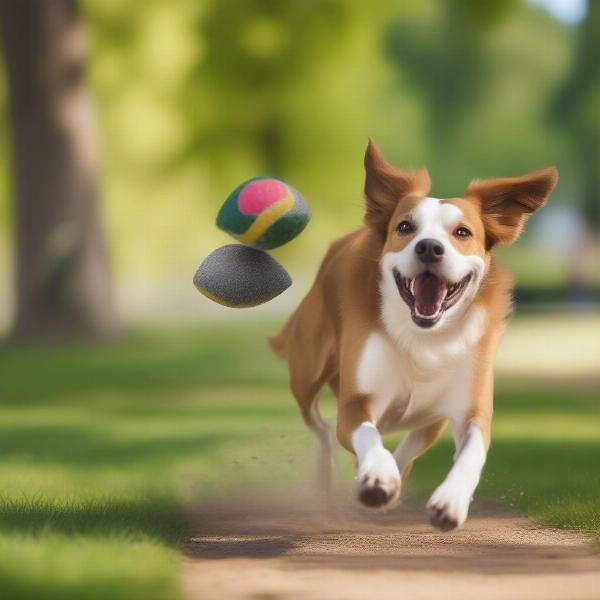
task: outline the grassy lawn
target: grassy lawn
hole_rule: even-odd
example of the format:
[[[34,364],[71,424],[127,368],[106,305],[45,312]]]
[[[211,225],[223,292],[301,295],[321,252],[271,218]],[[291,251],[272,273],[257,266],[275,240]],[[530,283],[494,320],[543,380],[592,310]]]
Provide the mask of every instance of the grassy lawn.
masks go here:
[[[179,597],[177,577],[182,544],[186,534],[186,509],[200,493],[225,493],[242,481],[259,482],[268,466],[270,477],[285,481],[309,475],[313,461],[311,438],[301,423],[286,386],[286,371],[267,350],[263,334],[272,328],[260,324],[227,329],[220,326],[138,334],[117,345],[99,348],[75,347],[48,352],[23,349],[0,349],[0,589],[2,599],[171,599]],[[540,387],[499,385],[493,447],[477,498],[522,510],[534,518],[550,524],[600,532],[600,392],[590,387],[560,388],[550,381]],[[446,438],[418,463],[405,490],[409,498],[421,500],[441,481],[451,462],[450,440]],[[344,472],[350,490],[349,458],[343,458]]]

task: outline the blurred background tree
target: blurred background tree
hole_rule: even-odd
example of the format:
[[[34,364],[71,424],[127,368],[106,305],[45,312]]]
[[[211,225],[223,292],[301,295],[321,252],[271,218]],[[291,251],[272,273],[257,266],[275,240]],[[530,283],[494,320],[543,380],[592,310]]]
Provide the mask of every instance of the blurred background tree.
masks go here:
[[[454,153],[457,139],[471,116],[485,99],[485,94],[498,75],[493,68],[494,49],[490,38],[492,30],[512,13],[520,5],[518,0],[495,0],[482,3],[475,0],[443,0],[433,18],[429,15],[422,15],[417,19],[397,18],[388,30],[386,42],[387,52],[400,73],[405,74],[421,97],[425,110],[427,123],[426,128],[428,139],[434,140],[430,152],[438,170],[443,169],[445,164],[449,166],[448,172],[441,172],[442,177],[449,178],[453,164],[448,165],[448,157]]]
[[[93,103],[85,81],[87,54],[86,38],[76,3],[70,0],[32,0],[25,5],[17,0],[1,0],[0,7],[2,45],[7,68],[12,146],[16,262],[16,314],[13,335],[19,340],[32,340],[81,337],[99,339],[111,336],[115,331],[115,319],[111,301],[106,248],[98,216],[98,155]]]
[[[581,26],[576,42],[576,54],[573,66],[552,107],[552,116],[570,138],[573,146],[572,150],[578,158],[578,173],[582,181],[581,199],[585,215],[596,231],[600,225],[600,3],[591,1],[586,16]]]
[[[236,145],[247,148],[258,157],[259,168],[266,173],[284,173],[290,157],[288,148],[289,96],[296,90],[297,82],[312,78],[321,58],[329,54],[334,46],[342,43],[359,11],[343,0],[308,1],[301,3],[294,0],[253,0],[242,3],[231,0],[212,3],[198,27],[198,35],[205,40],[206,52],[191,74],[190,83],[194,88],[193,104],[203,109],[195,111],[190,107],[197,128],[187,152],[201,151],[217,166],[228,163],[227,157]]]

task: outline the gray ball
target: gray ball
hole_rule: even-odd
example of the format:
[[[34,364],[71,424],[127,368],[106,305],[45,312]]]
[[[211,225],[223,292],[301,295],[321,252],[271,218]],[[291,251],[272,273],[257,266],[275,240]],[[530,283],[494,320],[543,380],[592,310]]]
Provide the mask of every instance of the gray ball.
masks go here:
[[[264,303],[276,297],[289,287],[292,281],[286,270],[274,259],[264,251],[240,244],[230,244],[217,249],[204,259],[194,277],[193,282],[198,291],[210,299],[225,306],[237,308],[250,307]]]

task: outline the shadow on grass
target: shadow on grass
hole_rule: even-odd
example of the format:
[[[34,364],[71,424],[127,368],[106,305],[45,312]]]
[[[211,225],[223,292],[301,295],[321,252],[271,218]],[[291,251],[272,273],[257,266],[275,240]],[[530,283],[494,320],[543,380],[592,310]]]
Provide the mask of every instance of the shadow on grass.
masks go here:
[[[43,404],[58,398],[77,396],[86,403],[88,393],[117,390],[121,393],[136,391],[154,393],[158,391],[175,390],[198,386],[256,386],[287,385],[287,374],[282,364],[269,350],[265,337],[277,327],[263,324],[253,327],[246,325],[242,328],[206,327],[188,330],[184,333],[136,334],[119,343],[101,346],[71,346],[52,348],[34,348],[5,345],[0,347],[0,394],[4,404]]]
[[[174,430],[168,438],[128,439],[116,439],[100,431],[69,427],[35,425],[37,426],[14,426],[0,427],[0,455],[6,460],[23,459],[37,463],[65,465],[80,467],[135,467],[139,464],[158,462],[170,465],[180,458],[210,454],[216,450],[219,445],[228,441],[228,436],[223,433],[206,433],[191,435],[180,435]],[[242,434],[237,434],[238,439],[246,437]]]
[[[110,435],[94,429],[48,425],[30,426],[7,426],[0,428],[0,457],[18,471],[21,462],[43,468],[47,465],[55,465],[60,469],[69,468],[85,474],[84,481],[91,478],[93,488],[89,489],[82,485],[80,493],[70,500],[50,493],[24,489],[21,495],[3,496],[0,489],[0,534],[17,533],[25,535],[59,534],[75,538],[94,537],[109,539],[115,536],[124,541],[153,540],[169,547],[181,548],[187,529],[187,519],[182,502],[169,482],[173,466],[194,457],[210,455],[218,451],[219,446],[228,441],[228,436],[216,432],[181,436],[175,430],[166,438],[162,437],[143,439],[115,439]],[[101,481],[93,481],[93,472],[108,470],[126,478],[129,472],[135,477],[141,468],[149,471],[142,481],[143,488],[139,489],[135,484],[125,493],[110,488],[103,490]],[[164,494],[155,490],[162,489],[161,477],[165,477]]]
[[[25,534],[58,533],[69,536],[85,535],[106,538],[115,535],[134,541],[152,539],[173,547],[180,547],[187,529],[187,520],[180,503],[175,497],[154,495],[142,499],[132,500],[111,498],[103,500],[83,501],[64,504],[43,500],[0,500],[0,530],[6,533],[17,532]]]

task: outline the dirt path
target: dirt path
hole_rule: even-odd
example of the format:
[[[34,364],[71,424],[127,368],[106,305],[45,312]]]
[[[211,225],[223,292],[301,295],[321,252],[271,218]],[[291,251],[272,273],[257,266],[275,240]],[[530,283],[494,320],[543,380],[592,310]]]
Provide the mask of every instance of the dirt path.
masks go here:
[[[207,503],[197,509],[195,536],[189,541],[184,583],[188,599],[235,600],[277,600],[316,599],[323,600],[452,599],[579,600],[600,598],[600,558],[592,552],[589,538],[572,533],[535,527],[522,518],[510,515],[475,513],[463,529],[455,533],[441,534],[430,527],[423,516],[401,507],[385,513],[369,513],[358,507],[338,504],[333,512],[310,510],[271,496],[270,501],[252,499],[224,504],[220,502]]]

